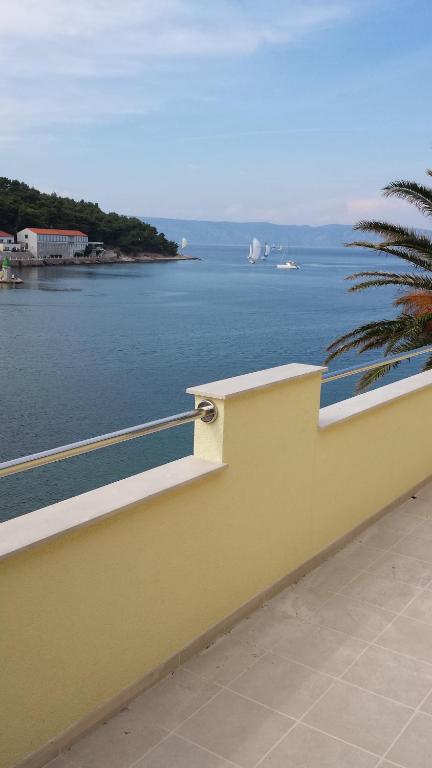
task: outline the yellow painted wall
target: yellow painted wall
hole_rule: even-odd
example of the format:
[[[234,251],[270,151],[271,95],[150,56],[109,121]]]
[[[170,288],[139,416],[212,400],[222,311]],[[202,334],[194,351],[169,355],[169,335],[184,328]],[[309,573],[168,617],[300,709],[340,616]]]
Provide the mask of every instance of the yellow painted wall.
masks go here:
[[[101,521],[9,557],[0,563],[0,610],[2,629],[0,637],[2,737],[0,766],[9,768],[95,708],[124,689],[263,589],[290,572],[344,532],[431,474],[428,446],[432,390],[425,389],[324,431],[317,430],[321,374],[316,373],[218,402],[220,417],[213,425],[197,424],[195,455],[229,464],[224,471],[171,491]]]

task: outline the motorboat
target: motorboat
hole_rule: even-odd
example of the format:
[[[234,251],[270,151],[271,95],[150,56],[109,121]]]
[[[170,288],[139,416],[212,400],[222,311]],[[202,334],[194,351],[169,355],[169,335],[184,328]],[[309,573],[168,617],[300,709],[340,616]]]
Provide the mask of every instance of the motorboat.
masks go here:
[[[291,260],[286,260],[275,266],[280,269],[298,269],[300,268],[298,264],[295,261]]]

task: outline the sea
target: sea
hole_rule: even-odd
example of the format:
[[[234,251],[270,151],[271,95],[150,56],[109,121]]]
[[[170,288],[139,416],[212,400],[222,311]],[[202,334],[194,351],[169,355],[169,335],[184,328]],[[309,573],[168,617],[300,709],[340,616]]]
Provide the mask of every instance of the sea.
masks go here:
[[[177,262],[134,263],[25,269],[20,273],[25,282],[20,288],[0,287],[1,360],[0,379],[0,462],[192,409],[194,401],[184,391],[189,386],[293,362],[322,365],[327,345],[338,335],[373,319],[393,317],[394,290],[388,288],[349,294],[347,276],[359,270],[394,269],[399,261],[383,255],[344,249],[290,249],[288,256],[301,265],[299,270],[276,270],[280,256],[273,253],[267,261],[251,265],[247,262],[248,247],[189,246],[187,252],[198,260]],[[0,517],[3,521],[192,453],[193,425],[183,426],[11,477],[0,479]],[[352,377],[322,386],[322,406],[353,396],[356,380]],[[403,363],[391,377],[401,378],[419,371],[420,363]],[[345,368],[360,361],[354,352],[332,363],[331,369]]]

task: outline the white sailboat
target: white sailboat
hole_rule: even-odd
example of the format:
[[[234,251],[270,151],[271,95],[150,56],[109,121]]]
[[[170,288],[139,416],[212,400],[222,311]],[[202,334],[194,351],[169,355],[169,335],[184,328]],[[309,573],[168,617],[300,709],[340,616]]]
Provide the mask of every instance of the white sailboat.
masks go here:
[[[250,245],[249,249],[249,253],[248,260],[251,264],[255,264],[262,256],[263,247],[258,239],[254,237]]]
[[[180,245],[181,250],[183,250],[187,247],[188,243],[188,241],[186,237],[182,237],[181,242],[181,247]]]
[[[271,246],[266,241],[264,248],[264,252],[263,259],[267,259],[269,257],[271,250]]]

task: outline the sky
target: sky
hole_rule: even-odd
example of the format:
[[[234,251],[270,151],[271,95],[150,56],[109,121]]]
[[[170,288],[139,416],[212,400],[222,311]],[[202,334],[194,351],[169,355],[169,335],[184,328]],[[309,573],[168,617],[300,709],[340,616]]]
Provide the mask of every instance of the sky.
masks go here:
[[[381,187],[398,177],[426,181],[424,169],[432,165],[432,104],[430,92],[432,0],[73,0],[0,0],[1,19],[0,50],[0,175],[21,180],[44,191],[100,202],[101,208],[129,214],[178,218],[306,224],[349,223],[362,218],[380,218],[412,225],[429,225],[410,205],[381,198]]]

